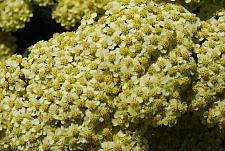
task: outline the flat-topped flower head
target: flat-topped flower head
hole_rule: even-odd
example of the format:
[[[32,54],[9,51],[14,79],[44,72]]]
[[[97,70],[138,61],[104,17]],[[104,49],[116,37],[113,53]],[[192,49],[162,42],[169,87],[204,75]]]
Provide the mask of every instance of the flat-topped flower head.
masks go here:
[[[80,22],[83,16],[85,16],[89,19],[86,19],[88,24],[90,24],[92,21],[93,16],[87,17],[89,13],[90,14],[96,13],[100,16],[103,12],[104,14],[106,4],[112,0],[84,0],[86,1],[80,0],[72,0],[74,1],[68,0],[59,0],[55,7],[54,8],[52,15],[52,18],[56,20],[56,22],[61,24],[61,26],[65,27],[66,30],[72,29],[77,26]]]
[[[83,18],[77,31],[55,34],[49,41],[41,41],[29,48],[30,54],[23,58],[18,55],[13,56],[1,65],[0,72],[0,126],[3,137],[0,141],[0,145],[6,150],[92,150],[108,151],[106,150],[130,150],[145,151],[149,150],[148,142],[145,136],[146,132],[153,127],[174,126],[180,117],[188,111],[189,103],[196,110],[195,106],[209,106],[213,97],[218,100],[203,116],[207,117],[207,123],[216,124],[214,118],[223,124],[224,103],[220,101],[223,96],[223,81],[224,77],[223,68],[224,61],[223,56],[224,50],[223,46],[224,40],[223,35],[223,28],[221,24],[223,17],[211,20],[217,23],[210,27],[210,21],[203,24],[197,16],[191,13],[181,5],[169,3],[161,3],[145,0],[120,0],[111,2],[105,7],[106,13],[95,22],[96,13],[89,12]],[[68,8],[76,9],[78,4],[68,0],[66,1],[59,1],[59,5],[63,12],[60,16],[68,15]],[[94,4],[87,1],[89,7],[95,7],[100,1]],[[204,35],[203,36],[196,41],[196,35]],[[84,14],[82,7],[79,13]],[[201,27],[203,32],[197,32]],[[198,40],[203,42],[201,47]],[[211,35],[207,35],[206,28]],[[194,92],[189,90],[193,86]],[[220,30],[219,34],[213,34]]]
[[[25,25],[25,23],[29,22],[31,17],[33,16],[32,11],[32,9],[29,3],[24,0],[3,0],[5,1],[0,1],[0,28],[4,31],[15,31],[24,27]]]

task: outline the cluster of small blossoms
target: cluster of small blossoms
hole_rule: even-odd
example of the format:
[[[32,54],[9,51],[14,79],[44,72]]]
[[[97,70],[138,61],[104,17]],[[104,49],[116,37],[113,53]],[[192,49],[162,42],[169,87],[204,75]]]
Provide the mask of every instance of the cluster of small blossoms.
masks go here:
[[[100,14],[104,13],[104,8],[107,3],[111,1],[111,0],[69,0],[59,0],[57,5],[54,8],[52,14],[52,18],[56,20],[56,22],[62,24],[60,25],[66,28],[64,29],[72,29],[77,26],[84,15],[91,14],[95,12],[98,14]]]
[[[166,125],[172,126],[176,124],[177,118],[181,116],[187,109],[187,105],[184,101],[185,97],[184,91],[185,92],[191,82],[191,77],[194,73],[196,68],[196,64],[193,58],[189,56],[188,58],[183,58],[182,53],[183,52],[188,50],[181,50],[174,52],[176,49],[170,52],[167,56],[163,57],[159,57],[157,61],[150,66],[147,74],[141,77],[134,85],[129,88],[127,88],[118,96],[122,99],[120,102],[124,101],[128,104],[127,109],[128,115],[128,120],[135,123],[139,121],[143,122],[142,118],[147,122],[145,123],[153,126]],[[123,113],[121,110],[116,111]]]
[[[25,0],[3,0],[5,1],[0,1],[0,27],[2,30],[3,31],[15,31],[24,27],[25,25],[25,23],[29,22],[31,17],[33,16],[31,7],[29,3],[25,2]]]
[[[195,94],[195,98],[191,104],[192,109],[198,112],[203,111],[206,119],[206,123],[211,126],[215,125],[219,126],[223,128],[225,127],[225,88],[225,30],[225,11],[223,11],[218,14],[218,19],[214,17],[206,21],[202,22],[202,27],[199,33],[199,40],[203,42],[201,46],[197,51],[198,62],[197,73],[198,73],[197,77],[197,81],[193,88]]]
[[[130,9],[124,9],[122,5],[120,6],[122,10],[114,10],[113,15],[109,17],[112,18],[109,23],[105,18],[101,18],[99,22],[104,22],[108,25],[107,27],[119,32],[121,41],[114,50],[104,54],[106,57],[111,54],[115,55],[116,61],[109,63],[109,68],[114,75],[119,77],[121,82],[122,91],[114,101],[115,104],[118,108],[114,116],[113,123],[115,125],[120,125],[124,127],[129,127],[129,124],[137,124],[144,119],[153,126],[164,125],[175,125],[177,117],[186,111],[186,104],[182,102],[182,92],[186,90],[191,81],[191,77],[194,73],[196,69],[196,65],[193,58],[191,56],[195,45],[192,41],[192,38],[195,34],[200,23],[198,19],[194,15],[189,13],[181,6],[170,4],[157,4],[153,2],[148,2],[146,6],[142,6]],[[107,37],[106,38],[110,42],[115,40]],[[120,68],[119,72],[115,70],[115,66]],[[114,15],[116,19],[115,23],[119,25],[113,24]],[[122,18],[117,17],[122,13]],[[126,33],[127,27],[130,31]],[[99,37],[103,37],[99,32]],[[115,11],[119,15],[115,15]],[[184,19],[187,23],[183,23]],[[114,3],[112,7],[116,6]],[[95,32],[100,30],[98,28]],[[106,13],[111,13],[107,11]],[[130,37],[132,37],[130,42]]]
[[[27,150],[31,149],[36,150],[93,150],[93,151],[101,149],[105,151],[110,149],[119,150],[129,150],[132,148],[139,150],[147,150],[148,146],[147,141],[143,142],[142,136],[135,132],[127,130],[122,131],[118,127],[114,127],[112,123],[112,118],[115,108],[113,103],[113,99],[120,90],[119,85],[116,85],[119,81],[108,72],[100,69],[90,60],[77,61],[73,52],[76,41],[72,38],[76,37],[76,33],[65,33],[61,35],[56,34],[52,39],[47,42],[42,41],[30,48],[31,52],[28,58],[23,58],[20,56],[12,56],[5,64],[1,65],[0,84],[1,88],[1,129],[4,137],[0,141],[1,146],[5,149],[20,150]],[[113,93],[109,93],[112,88]]]
[[[34,149],[39,150],[113,150],[134,150],[141,151],[148,150],[147,142],[142,136],[149,123],[154,126],[167,125],[175,125],[176,118],[186,111],[186,105],[182,100],[183,93],[187,88],[190,82],[190,77],[194,72],[196,66],[191,55],[195,45],[192,40],[196,33],[200,20],[181,6],[170,4],[158,4],[151,1],[124,0],[120,2],[114,1],[107,6],[106,14],[96,23],[89,25],[88,20],[83,20],[81,25],[77,32],[71,33],[56,34],[48,42],[42,41],[30,48],[31,53],[28,57],[14,56],[0,67],[1,111],[1,126],[3,137],[0,141],[0,145],[5,149],[20,150]],[[142,130],[137,129],[141,124]],[[141,122],[144,118],[147,122]]]
[[[187,110],[187,106],[191,103],[190,108],[200,113],[204,114],[209,125],[219,124],[223,129],[224,123],[224,79],[225,75],[224,70],[224,16],[223,11],[218,19],[214,18],[202,23],[196,16],[188,11],[182,5],[166,3],[158,3],[148,0],[120,0],[109,3],[106,7],[105,15],[95,22],[96,13],[82,10],[85,15],[77,32],[66,32],[62,34],[56,34],[48,41],[41,41],[31,47],[29,56],[23,58],[19,55],[15,55],[0,65],[0,150],[57,150],[124,151],[146,151],[153,147],[149,147],[146,135],[150,128],[164,126],[174,126],[175,130],[181,131],[182,141],[180,151],[191,150],[198,151],[207,146],[205,150],[220,150],[221,140],[217,140],[217,132],[201,125],[199,121],[193,117],[184,117],[180,125],[175,125],[179,117]],[[75,6],[72,1],[59,1],[59,5],[67,3],[64,11],[68,11]],[[87,6],[92,7],[96,5],[102,6],[100,2],[94,4],[92,0]],[[168,136],[168,131],[160,131],[160,136]],[[199,38],[195,41],[200,25],[202,26]],[[198,40],[203,43],[201,47],[196,44]],[[193,85],[194,97],[189,89]],[[152,133],[148,135],[151,136],[157,140],[157,136]],[[203,128],[199,135],[199,125]],[[193,128],[196,133],[189,133]],[[169,148],[163,149],[158,146],[161,151]],[[210,137],[206,142],[205,137]],[[193,147],[189,144],[197,144]],[[197,124],[189,121],[194,120]],[[83,8],[90,8],[86,7],[77,6]],[[197,52],[197,58],[194,57]],[[63,13],[67,15],[71,13]],[[211,142],[214,146],[210,146]]]
[[[191,114],[188,114],[181,117],[178,122],[174,127],[159,127],[152,129],[148,131],[148,136],[149,144],[151,144],[151,150],[156,151],[189,151],[224,151],[224,149],[223,142],[225,138],[224,131],[219,130],[221,129],[209,128],[203,125],[202,124],[198,117]],[[162,144],[164,145],[158,145],[160,144],[158,143]]]
[[[2,62],[6,60],[8,58],[13,54],[15,53],[16,45],[15,43],[16,39],[9,33],[4,32],[0,32],[0,62]]]
[[[129,131],[127,131],[124,133],[123,134],[120,130],[116,135],[114,135],[112,140],[110,141],[106,141],[101,144],[101,148],[102,147],[99,151],[126,151],[124,150],[131,151],[145,151],[149,150],[148,143],[148,141],[142,136],[138,133]],[[131,145],[134,144],[136,145]]]

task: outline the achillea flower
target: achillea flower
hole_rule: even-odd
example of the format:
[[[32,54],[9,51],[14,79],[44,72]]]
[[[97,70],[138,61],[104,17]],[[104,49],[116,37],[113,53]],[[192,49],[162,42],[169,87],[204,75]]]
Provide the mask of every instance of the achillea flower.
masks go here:
[[[0,2],[0,28],[4,31],[8,32],[9,31],[15,31],[24,27],[25,25],[25,23],[29,22],[31,17],[33,16],[32,11],[32,9],[29,3],[28,3],[24,0],[7,0]]]
[[[195,92],[195,98],[192,102],[191,107],[197,111],[202,110],[206,111],[203,116],[206,118],[207,122],[210,126],[217,125],[223,128],[224,126],[224,121],[223,121],[225,117],[222,110],[224,102],[225,72],[225,44],[224,46],[225,40],[224,36],[225,34],[225,23],[224,10],[218,14],[218,19],[213,17],[210,19],[202,23],[202,28],[199,34],[199,40],[204,41],[201,47],[198,49],[197,54],[198,59],[197,70],[198,76],[196,77],[197,81],[193,88]]]
[[[52,18],[56,20],[56,22],[61,24],[61,26],[65,27],[66,30],[72,29],[77,26],[84,15],[95,13],[100,14],[104,13],[105,8],[104,8],[107,3],[111,1],[112,0],[84,0],[86,1],[80,0],[72,0],[74,1],[68,0],[59,0],[58,4],[55,7],[52,14]],[[87,22],[91,22],[89,21],[87,20]]]
[[[204,109],[205,105],[210,107],[205,114],[208,124],[223,123],[224,117],[223,100],[223,84],[224,78],[223,57],[224,29],[222,25],[225,18],[213,19],[205,23],[200,22],[200,19],[180,5],[168,3],[158,3],[146,0],[118,0],[110,3],[104,8],[108,11],[96,22],[94,21],[95,13],[88,14],[82,19],[79,29],[75,32],[67,32],[60,34],[56,34],[48,41],[41,41],[29,48],[30,52],[29,56],[24,58],[18,55],[13,56],[1,65],[0,73],[1,123],[1,128],[4,135],[0,140],[0,144],[5,149],[30,150],[28,149],[45,150],[130,150],[144,151],[150,149],[145,135],[149,127],[174,126],[182,115],[186,112],[189,105],[195,110]],[[199,42],[194,41],[198,32],[200,36],[199,40],[205,40],[200,48]],[[212,107],[208,104],[212,97],[217,100]],[[69,3],[68,7],[73,8],[73,1],[64,1]],[[193,99],[193,93],[189,88],[194,85],[195,94]],[[62,7],[63,11],[67,12],[67,8]],[[202,33],[197,31],[202,26]],[[217,30],[222,35],[217,36]],[[205,32],[205,27],[210,35]],[[206,69],[211,71],[207,74]],[[214,22],[213,27],[210,22]],[[205,51],[206,47],[210,51]]]

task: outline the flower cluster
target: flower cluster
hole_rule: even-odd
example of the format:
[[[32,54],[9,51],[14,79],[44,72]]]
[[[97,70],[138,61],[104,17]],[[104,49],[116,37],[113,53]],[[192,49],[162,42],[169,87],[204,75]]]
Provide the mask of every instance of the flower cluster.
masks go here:
[[[0,28],[4,31],[15,31],[19,29],[24,27],[26,22],[29,22],[33,14],[30,6],[29,3],[25,2],[25,0],[3,0],[5,1],[0,1]]]
[[[1,124],[1,128],[4,134],[4,138],[0,142],[5,149],[11,149],[28,150],[29,148],[41,150],[65,150],[68,148],[71,150],[95,150],[102,149],[106,150],[113,147],[118,150],[133,148],[135,143],[138,150],[146,150],[147,144],[143,145],[140,134],[129,131],[130,130],[123,131],[113,126],[111,121],[114,110],[113,98],[119,90],[119,86],[116,85],[116,78],[112,77],[109,72],[104,78],[102,71],[95,68],[96,66],[88,61],[79,61],[75,62],[74,58],[73,49],[75,33],[65,33],[62,35],[56,35],[48,42],[40,42],[33,46],[30,54],[28,58],[23,58],[20,56],[14,56],[1,66]],[[108,85],[112,86],[115,94],[106,94],[105,92]],[[67,39],[65,43],[61,43],[63,38]],[[52,44],[52,48],[48,47]]]
[[[104,12],[104,7],[107,3],[111,1],[112,0],[84,0],[86,1],[80,0],[72,0],[74,1],[68,0],[59,0],[58,4],[55,7],[52,13],[52,18],[56,20],[56,22],[60,23],[61,25],[62,26],[66,28],[64,29],[71,29],[77,26],[84,15],[91,14],[95,12],[99,14],[105,13]]]
[[[0,28],[4,31],[16,31],[24,27],[25,23],[29,22],[31,17],[33,16],[32,9],[33,5],[37,5],[41,7],[46,7],[51,6],[49,7],[53,9],[52,14],[52,18],[56,20],[56,22],[62,24],[60,25],[66,29],[74,29],[79,23],[83,16],[87,16],[95,12],[99,15],[100,15],[104,14],[105,10],[105,5],[112,0],[85,0],[87,1],[79,0],[59,0],[55,3],[54,0],[3,0],[5,1],[0,1]]]
[[[106,11],[107,16],[100,19],[101,27],[98,23],[89,27],[81,25],[77,32],[78,36],[87,37],[84,35],[92,35],[85,38],[81,39],[85,45],[76,45],[76,48],[82,53],[75,58],[85,60],[89,58],[84,57],[91,54],[93,50],[86,46],[94,47],[97,55],[95,60],[98,62],[100,68],[105,69],[120,79],[121,92],[114,102],[118,107],[113,120],[113,125],[121,125],[118,121],[123,121],[122,126],[129,127],[129,123],[133,121],[137,124],[142,119],[148,119],[148,123],[155,125],[172,125],[176,123],[176,118],[185,112],[187,106],[182,100],[183,93],[187,88],[190,83],[190,78],[194,73],[196,69],[196,64],[192,56],[192,51],[198,46],[191,40],[196,33],[197,27],[201,24],[195,15],[191,14],[181,6],[170,4],[161,5],[150,1],[146,6],[137,7],[125,9],[123,5],[118,6],[114,2],[107,6],[113,10]],[[187,24],[182,24],[184,19]],[[126,5],[126,0],[123,4]]]
[[[79,22],[84,15],[86,19],[88,24],[93,23],[95,17],[96,19],[97,15],[99,15],[104,13],[104,6],[111,0],[106,0],[102,1],[102,0],[98,1],[100,0],[79,1],[81,0],[73,1],[66,1],[60,0],[62,1],[55,2],[52,0],[0,0],[0,31],[7,32],[9,32],[6,34],[10,35],[10,32],[15,32],[20,29],[25,27],[25,24],[30,21],[31,17],[33,16],[33,12],[32,12],[34,4],[35,5],[37,5],[41,7],[45,7],[54,8],[52,13],[52,17],[64,27],[67,29],[71,29],[78,26],[76,25],[80,23]],[[0,56],[2,56],[2,58],[6,58],[4,56],[8,55],[9,56],[13,54],[9,49],[1,48],[1,52]],[[91,12],[97,12],[95,13],[91,15]],[[0,33],[0,37],[4,36]]]
[[[137,148],[134,150],[148,150],[148,145],[142,135],[150,122],[153,126],[164,125],[174,125],[178,117],[185,112],[187,105],[182,100],[182,94],[190,83],[190,77],[194,72],[196,66],[191,55],[195,45],[192,40],[200,23],[198,18],[180,6],[169,4],[158,4],[154,2],[136,1],[113,2],[108,5],[106,14],[96,23],[89,25],[87,20],[82,20],[82,24],[76,33],[55,34],[48,42],[42,41],[30,48],[31,53],[27,59],[20,56],[14,56],[1,67],[1,103],[2,129],[5,135],[1,142],[4,148],[24,150],[31,148],[43,150],[49,149],[59,149],[64,150],[68,148],[75,150],[99,149],[106,150],[112,149],[117,150],[131,150],[128,148]],[[145,121],[143,125],[140,131],[136,128]]]
[[[214,17],[205,22],[202,22],[202,27],[199,33],[199,40],[203,42],[201,46],[197,51],[198,62],[197,73],[197,81],[193,88],[195,93],[195,98],[191,104],[192,108],[197,111],[202,110],[209,110],[203,114],[207,119],[207,123],[212,126],[216,124],[224,128],[225,124],[225,98],[224,94],[225,82],[225,27],[225,11],[223,11],[218,14],[218,19],[214,18]]]
[[[15,43],[16,40],[11,34],[3,32],[0,32],[0,62],[3,62],[13,54],[14,54],[16,47],[17,47]]]
[[[82,18],[70,12],[78,12],[79,16],[84,16],[80,26],[76,32],[56,33],[49,41],[41,41],[29,48],[30,54],[26,57],[14,55],[0,65],[0,150],[38,150],[43,151],[50,150],[131,151],[146,151],[152,148],[156,150],[172,150],[177,149],[177,143],[180,151],[191,150],[197,151],[202,150],[220,150],[223,129],[225,125],[225,102],[224,98],[225,76],[225,44],[225,24],[224,11],[220,11],[217,16],[206,21],[202,21],[180,4],[167,3],[148,0],[114,0],[104,7],[106,13],[95,22],[97,14],[93,8],[102,8],[103,4],[109,1],[86,1],[82,3],[67,0],[61,1],[55,9],[63,10],[57,17],[65,17],[62,25],[69,28]],[[171,146],[167,146],[166,140],[161,146],[151,146],[151,142],[158,142],[158,136],[167,138],[172,133],[171,140],[177,139]],[[173,133],[174,129],[182,133],[178,136]],[[207,128],[203,123],[216,128]],[[164,126],[169,128],[158,132]],[[189,133],[189,129],[197,133]],[[177,137],[184,141],[180,143]],[[205,140],[206,136],[211,138]],[[196,144],[192,146],[188,144]]]

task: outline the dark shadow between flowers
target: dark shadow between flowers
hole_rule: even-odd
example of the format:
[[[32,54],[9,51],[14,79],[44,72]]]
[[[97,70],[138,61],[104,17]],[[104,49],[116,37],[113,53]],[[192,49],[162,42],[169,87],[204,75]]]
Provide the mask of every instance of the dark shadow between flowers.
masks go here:
[[[61,33],[65,31],[64,29],[51,18],[51,8],[49,7],[42,7],[34,6],[33,13],[34,14],[29,23],[26,24],[25,28],[19,30],[13,33],[14,37],[15,36],[17,40],[18,49],[17,47],[17,54],[21,54],[24,56],[26,56],[28,52],[26,50],[29,46],[33,45],[39,41],[42,40],[47,40],[51,38],[54,33]]]
[[[219,18],[216,18],[215,13],[219,12],[220,11],[225,8],[225,0],[206,0],[208,1],[208,5],[206,7],[205,4],[207,2],[203,1],[205,2],[195,3],[190,3],[185,5],[185,8],[192,13],[196,14],[196,16],[200,18],[200,19],[204,21],[205,20],[207,20],[213,17],[217,19]]]
[[[222,130],[217,127],[213,127],[211,128],[204,125],[202,123],[199,119],[198,115],[194,115],[196,114],[189,112],[191,113],[187,113],[180,118],[175,126],[172,127],[164,126],[159,127],[155,128],[149,128],[149,132],[146,135],[147,139],[148,138],[150,146],[150,150],[155,151],[185,151],[183,150],[192,151],[201,150],[208,151],[212,151],[211,149],[215,148],[219,151],[220,151],[225,148],[225,140],[224,136],[220,136],[221,132],[224,134],[225,131]]]

